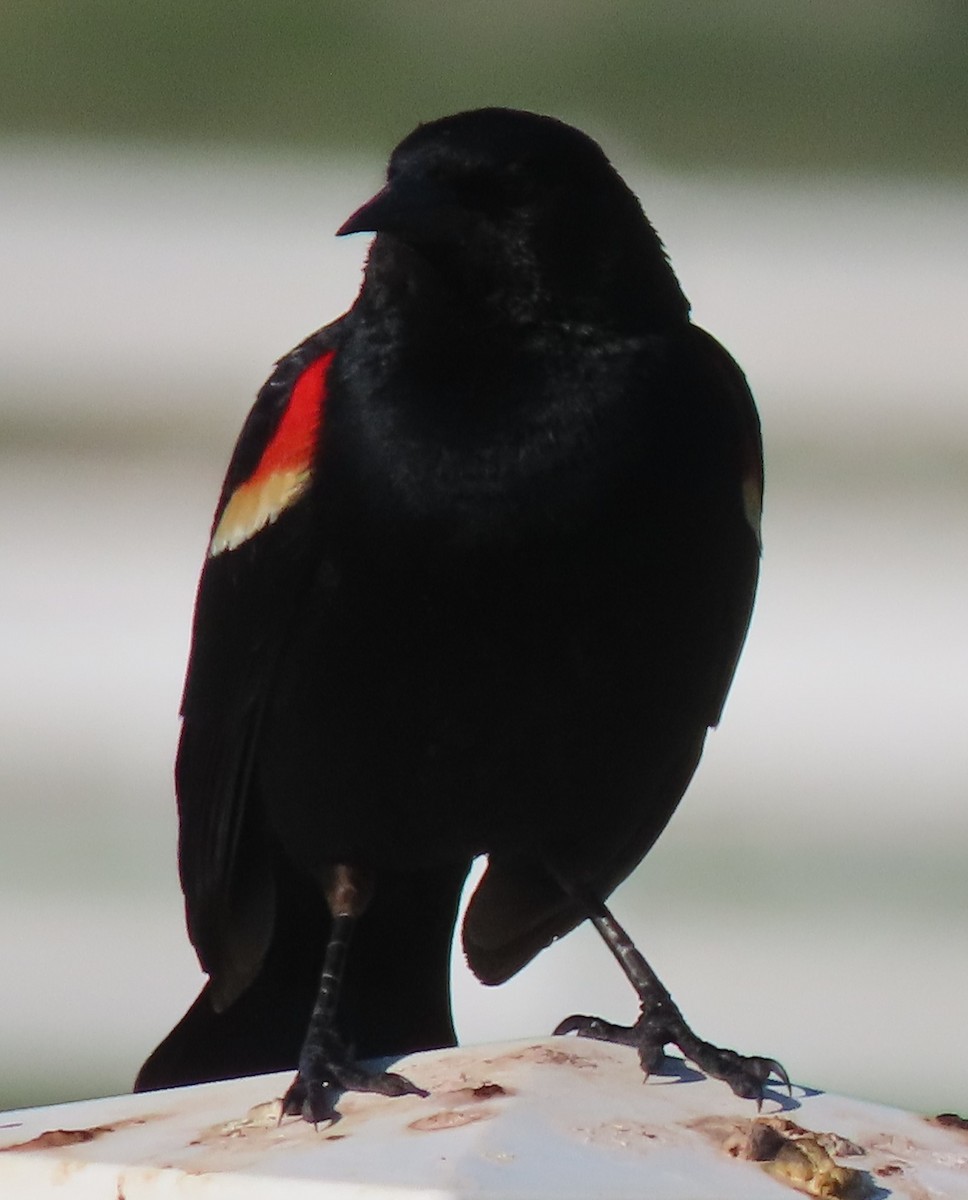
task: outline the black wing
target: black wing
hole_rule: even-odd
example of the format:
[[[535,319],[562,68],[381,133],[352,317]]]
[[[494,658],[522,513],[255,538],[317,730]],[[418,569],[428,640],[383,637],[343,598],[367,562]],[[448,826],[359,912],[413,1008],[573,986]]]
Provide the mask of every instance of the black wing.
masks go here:
[[[684,392],[699,399],[693,408],[705,432],[699,440],[702,447],[689,469],[689,478],[713,480],[712,507],[698,509],[716,521],[716,534],[704,538],[705,561],[699,573],[707,615],[703,623],[702,658],[692,669],[696,675],[689,715],[661,748],[640,765],[635,785],[640,797],[635,821],[618,823],[590,818],[586,826],[576,832],[572,856],[581,885],[604,900],[641,861],[669,821],[699,762],[707,730],[718,723],[748,629],[758,577],[763,470],[760,428],[756,407],[742,371],[725,349],[704,330],[690,325],[685,346],[684,373],[680,380]],[[564,896],[558,882],[530,855],[494,857],[469,905],[463,927],[464,948],[470,966],[484,983],[497,984],[509,979],[550,942],[571,930],[588,915],[583,906]],[[588,797],[590,813],[608,798]]]
[[[253,769],[263,708],[290,617],[318,563],[309,503],[325,392],[325,375],[339,341],[339,321],[314,334],[282,360],[261,390],[239,437],[226,476],[197,593],[191,651],[182,702],[183,723],[175,771],[179,818],[179,864],[189,932],[203,968],[211,977],[212,998],[217,1010],[228,1006],[255,976],[271,938],[275,901],[272,864],[257,805],[252,803]]]

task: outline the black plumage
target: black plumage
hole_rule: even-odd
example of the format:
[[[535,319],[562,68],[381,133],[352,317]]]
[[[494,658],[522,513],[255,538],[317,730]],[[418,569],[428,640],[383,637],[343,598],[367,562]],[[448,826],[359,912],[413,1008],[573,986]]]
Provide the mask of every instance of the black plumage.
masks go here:
[[[593,141],[555,119],[489,108],[422,125],[393,152],[385,186],[340,232],[375,231],[361,291],[352,309],[280,361],[246,422],[229,468],[198,593],[177,769],[181,869],[190,935],[210,980],[194,1007],[141,1070],[140,1088],[300,1065],[286,1108],[323,1117],[342,1087],[411,1090],[401,1077],[361,1073],[353,1059],[453,1043],[447,967],[460,889],[474,855],[490,857],[463,924],[463,952],[482,981],[500,984],[582,919],[611,920],[601,903],[642,858],[670,818],[698,763],[707,729],[718,721],[748,625],[757,577],[762,464],[757,414],[741,371],[714,339],[690,322],[688,302],[640,205]],[[649,1069],[666,1043],[692,1037],[667,995],[635,982],[653,1023],[630,1034]],[[743,1094],[759,1095],[773,1061],[732,1056],[720,1067],[700,1049],[692,1056]],[[616,1033],[585,1018],[581,1033]],[[317,993],[326,948],[328,983]]]

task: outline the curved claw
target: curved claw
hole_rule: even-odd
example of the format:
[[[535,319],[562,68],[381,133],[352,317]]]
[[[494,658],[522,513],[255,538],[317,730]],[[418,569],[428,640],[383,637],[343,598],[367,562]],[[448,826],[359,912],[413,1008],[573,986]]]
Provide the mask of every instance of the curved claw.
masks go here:
[[[335,1122],[339,1120],[339,1115],[335,1109],[335,1101],[341,1090],[328,1081],[308,1081],[298,1074],[283,1097],[280,1118],[280,1123],[284,1116],[294,1116],[301,1117],[315,1127],[324,1122]]]
[[[757,1068],[757,1073],[761,1075],[761,1082],[766,1084],[770,1079],[774,1075],[792,1098],[792,1084],[788,1074],[784,1067],[775,1059],[755,1057],[747,1060]]]
[[[792,1084],[784,1067],[775,1059],[757,1056],[743,1056],[731,1050],[719,1047],[696,1037],[685,1023],[677,1009],[671,1012],[644,1013],[632,1027],[617,1025],[596,1017],[574,1014],[561,1021],[554,1031],[556,1036],[576,1032],[578,1036],[637,1048],[645,1079],[662,1064],[665,1044],[672,1043],[707,1076],[723,1080],[739,1098],[755,1101],[759,1110],[764,1100],[764,1085],[774,1075],[792,1096]]]
[[[600,1040],[611,1040],[616,1032],[624,1031],[625,1027],[615,1025],[600,1018],[581,1014],[573,1014],[560,1022],[556,1027],[553,1035],[558,1036],[576,1032],[580,1036]]]
[[[742,1056],[730,1051],[721,1051],[715,1057],[721,1061],[703,1061],[701,1056],[695,1055],[694,1060],[707,1074],[721,1079],[728,1084],[733,1092],[742,1099],[753,1100],[761,1111],[764,1095],[764,1086],[774,1074],[792,1097],[792,1086],[787,1072],[777,1060],[756,1056]]]
[[[735,1092],[743,1098],[756,1100],[758,1109],[761,1109],[763,1100],[763,1087],[774,1075],[792,1098],[792,1085],[788,1074],[783,1066],[775,1059],[753,1056],[741,1058],[744,1074],[753,1081],[748,1088],[740,1091],[733,1081],[727,1080]]]
[[[587,1022],[595,1019],[579,1014],[573,1014],[560,1021],[553,1031],[553,1036],[562,1036],[574,1032],[580,1032],[585,1026]]]
[[[370,1092],[390,1097],[409,1095],[425,1097],[430,1094],[402,1075],[391,1072],[370,1072],[355,1064],[338,1064],[330,1063],[322,1070],[304,1074],[301,1069],[283,1098],[281,1116],[300,1116],[308,1122],[317,1125],[325,1121],[334,1122],[340,1119],[334,1105],[344,1091]]]
[[[573,1014],[562,1021],[556,1026],[553,1035],[558,1036],[574,1032],[580,1037],[622,1045],[638,1046],[639,1042],[638,1030],[634,1027],[623,1026],[608,1022],[601,1018],[579,1014]]]

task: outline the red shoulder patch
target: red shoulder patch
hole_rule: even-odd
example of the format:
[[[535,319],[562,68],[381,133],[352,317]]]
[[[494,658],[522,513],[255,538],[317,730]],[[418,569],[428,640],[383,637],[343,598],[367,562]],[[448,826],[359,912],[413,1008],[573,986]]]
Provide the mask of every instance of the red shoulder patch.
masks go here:
[[[236,548],[273,521],[301,496],[310,482],[312,465],[325,397],[326,376],[335,354],[332,350],[309,364],[295,380],[288,403],[276,430],[263,452],[255,469],[230,495],[216,523],[209,549],[210,558]]]

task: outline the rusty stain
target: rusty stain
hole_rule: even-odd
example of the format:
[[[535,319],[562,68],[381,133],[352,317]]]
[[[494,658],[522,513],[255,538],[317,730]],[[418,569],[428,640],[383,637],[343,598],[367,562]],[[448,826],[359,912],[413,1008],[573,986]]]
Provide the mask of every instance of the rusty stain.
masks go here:
[[[928,1119],[930,1123],[943,1127],[968,1132],[968,1119],[952,1112],[945,1112]]]
[[[57,1149],[66,1146],[91,1142],[103,1133],[108,1132],[108,1127],[95,1127],[86,1129],[71,1130],[59,1129],[46,1131],[27,1141],[3,1148],[5,1152],[31,1150]]]
[[[495,1114],[494,1110],[483,1106],[470,1109],[443,1109],[409,1123],[407,1128],[417,1132],[434,1132],[450,1129],[457,1128],[483,1120],[492,1118]]]
[[[514,1091],[492,1082],[485,1082],[475,1086],[469,1085],[457,1088],[435,1091],[437,1098],[446,1102],[451,1105],[456,1105],[464,1103],[478,1103],[486,1100],[514,1095]]]
[[[594,1059],[573,1051],[560,1049],[546,1044],[536,1043],[491,1057],[473,1059],[475,1068],[485,1067],[496,1071],[513,1067],[522,1062],[571,1067],[577,1070],[597,1070],[601,1064]],[[468,1075],[460,1070],[457,1076],[464,1084],[468,1081]],[[433,1091],[439,1094],[439,1087],[434,1086]],[[506,1094],[515,1094],[509,1089],[505,1089]],[[606,1060],[613,1063],[615,1059],[611,1058]]]
[[[473,1095],[475,1099],[480,1100],[501,1096],[514,1094],[499,1084],[488,1081],[473,1089]]]
[[[903,1173],[903,1167],[897,1163],[889,1163],[875,1169],[874,1174],[881,1177],[889,1177],[898,1175]]]
[[[0,1153],[27,1151],[41,1151],[88,1143],[106,1134],[112,1133],[127,1127],[137,1126],[146,1124],[149,1118],[127,1118],[113,1123],[81,1129],[58,1129],[48,1130],[27,1141],[0,1148]]]

